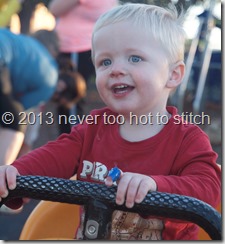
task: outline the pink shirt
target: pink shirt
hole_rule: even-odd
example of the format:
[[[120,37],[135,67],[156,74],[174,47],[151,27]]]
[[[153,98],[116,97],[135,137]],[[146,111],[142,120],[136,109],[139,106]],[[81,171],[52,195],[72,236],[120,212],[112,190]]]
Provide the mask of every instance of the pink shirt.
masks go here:
[[[91,49],[91,39],[93,27],[96,21],[101,14],[107,11],[113,7],[117,5],[117,0],[80,0],[78,4],[72,9],[61,17],[57,19],[56,28],[55,28],[59,36],[61,45],[59,50],[62,52],[79,52],[86,51]]]

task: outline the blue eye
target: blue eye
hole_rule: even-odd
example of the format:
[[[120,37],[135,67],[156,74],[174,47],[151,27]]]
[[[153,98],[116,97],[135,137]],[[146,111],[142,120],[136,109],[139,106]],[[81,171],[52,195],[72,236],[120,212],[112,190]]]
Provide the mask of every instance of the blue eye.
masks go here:
[[[143,59],[138,56],[133,55],[133,57],[132,55],[129,59],[130,62],[137,63],[141,61],[143,61],[141,60]]]
[[[112,64],[110,63],[112,63],[110,59],[105,59],[107,60],[103,60],[102,63],[103,66],[108,66]]]

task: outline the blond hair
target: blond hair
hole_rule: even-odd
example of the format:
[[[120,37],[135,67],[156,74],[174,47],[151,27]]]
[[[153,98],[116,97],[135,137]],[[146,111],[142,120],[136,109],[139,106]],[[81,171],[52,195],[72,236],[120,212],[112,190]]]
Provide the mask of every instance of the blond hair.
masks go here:
[[[170,5],[168,9],[163,8],[158,6],[145,4],[136,4],[128,3],[126,4],[120,5],[103,14],[97,21],[94,27],[92,39],[93,39],[95,32],[105,26],[122,21],[131,21],[134,25],[138,25],[143,31],[147,31],[156,41],[160,43],[167,53],[169,61],[174,63],[184,59],[184,54],[185,32],[182,26],[183,20],[183,12],[178,17],[178,11],[174,5]]]

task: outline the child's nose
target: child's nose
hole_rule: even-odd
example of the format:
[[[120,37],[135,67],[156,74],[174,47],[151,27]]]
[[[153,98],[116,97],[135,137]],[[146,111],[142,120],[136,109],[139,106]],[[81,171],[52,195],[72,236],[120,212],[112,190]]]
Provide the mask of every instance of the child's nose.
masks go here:
[[[114,62],[111,67],[110,76],[112,76],[125,75],[127,71],[126,72],[126,68],[123,62]]]

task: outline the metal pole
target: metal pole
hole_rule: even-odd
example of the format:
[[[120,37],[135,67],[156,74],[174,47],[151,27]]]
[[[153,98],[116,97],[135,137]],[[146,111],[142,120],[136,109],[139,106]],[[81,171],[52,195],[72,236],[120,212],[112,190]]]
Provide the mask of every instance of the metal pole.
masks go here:
[[[205,39],[206,45],[203,54],[202,68],[201,69],[197,87],[196,95],[193,104],[193,112],[194,114],[198,114],[201,108],[202,104],[202,99],[204,90],[210,62],[212,53],[212,51],[209,44],[209,40],[211,35],[212,29],[213,28],[209,25],[212,20],[212,12],[215,5],[215,0],[210,0],[209,2],[209,6],[208,10],[209,12],[206,20],[207,24],[207,28],[206,41]]]

